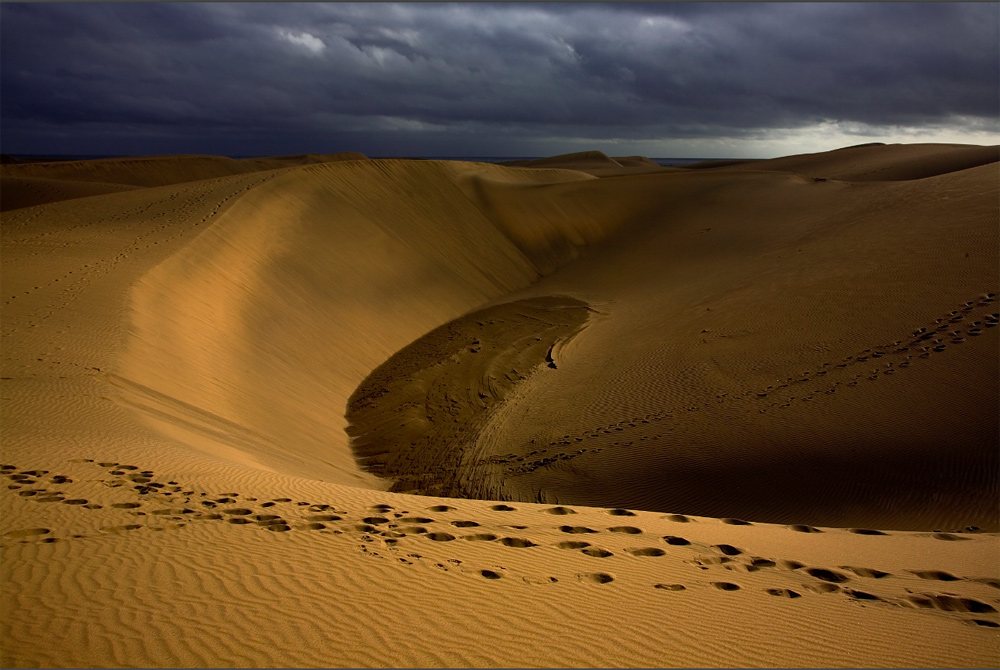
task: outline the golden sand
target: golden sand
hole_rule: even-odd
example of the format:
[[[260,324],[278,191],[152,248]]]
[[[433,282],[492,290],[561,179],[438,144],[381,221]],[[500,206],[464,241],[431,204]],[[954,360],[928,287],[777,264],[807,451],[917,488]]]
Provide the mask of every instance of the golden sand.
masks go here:
[[[772,160],[663,168],[646,159],[585,152],[513,165],[367,159],[359,154],[307,155],[239,160],[191,155],[5,165],[0,170],[2,222],[2,449],[0,453],[0,662],[9,667],[209,667],[990,666],[1000,663],[1000,512],[998,508],[998,148],[956,145],[876,145]]]

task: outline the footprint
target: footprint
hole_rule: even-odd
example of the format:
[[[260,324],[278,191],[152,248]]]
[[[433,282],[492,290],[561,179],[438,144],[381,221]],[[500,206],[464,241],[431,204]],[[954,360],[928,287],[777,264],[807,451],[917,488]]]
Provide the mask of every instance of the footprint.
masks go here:
[[[941,571],[930,571],[908,571],[922,579],[928,580],[947,581],[958,581],[960,578],[953,575],[947,572]]]
[[[741,519],[735,518],[723,518],[720,522],[731,525],[753,525],[749,522]]]
[[[426,537],[434,541],[443,542],[455,540],[455,536],[448,533],[440,532],[435,532],[433,533],[428,533]]]
[[[275,523],[273,524],[269,524],[265,526],[266,530],[277,532],[283,532],[291,530],[290,526],[284,523]]]
[[[311,515],[306,517],[307,520],[314,522],[320,522],[335,521],[342,520],[342,517],[338,515],[328,514],[322,515]]]
[[[728,591],[733,591],[740,590],[740,587],[736,584],[729,582],[712,582],[712,585],[721,590]]]
[[[576,576],[582,581],[598,584],[606,584],[614,581],[614,577],[610,574],[606,573],[581,573]]]
[[[951,611],[977,613],[995,613],[996,609],[990,605],[974,599],[945,595],[923,594],[909,597],[909,601],[922,608],[935,608],[944,611]]]
[[[731,545],[725,544],[721,544],[717,545],[713,545],[721,552],[727,556],[735,556],[739,555],[743,553],[743,551]]]
[[[539,546],[527,539],[521,538],[515,538],[505,537],[500,540],[501,544],[509,547],[520,548],[525,548]]]
[[[476,527],[480,526],[480,524],[476,522],[472,521],[454,521],[450,524],[458,528]],[[425,523],[430,521],[428,519]]]
[[[27,537],[38,535],[44,535],[52,532],[48,529],[42,528],[34,528],[30,529],[26,529],[10,531],[4,534],[8,537],[13,538]]]
[[[849,597],[858,600],[882,601],[883,599],[875,595],[866,592],[849,589],[843,589],[843,593]]]
[[[471,541],[493,541],[497,539],[497,535],[486,533],[482,534],[478,534],[463,536],[463,539]]]
[[[675,536],[664,536],[663,538],[666,542],[668,544],[675,546],[686,546],[692,544],[684,538]]]
[[[631,549],[626,549],[626,552],[634,556],[645,557],[656,557],[663,556],[667,553],[660,548],[650,547],[645,548]]]
[[[373,525],[379,525],[388,523],[390,521],[384,517],[366,517],[361,520],[365,523]]]
[[[856,534],[877,536],[880,535],[886,535],[886,533],[878,530],[861,528],[849,528],[848,531]]]
[[[479,571],[482,577],[493,580],[502,578],[500,574],[491,570],[484,569]]]
[[[140,503],[128,502],[123,503],[114,503],[110,506],[113,508],[122,509],[132,509],[140,507],[141,505]]]
[[[675,522],[683,523],[687,523],[691,521],[691,519],[684,515],[676,514],[672,514],[665,517],[668,520]]]
[[[1000,624],[991,621],[979,619],[971,619],[968,623],[980,626],[996,628],[1000,628]]]
[[[589,528],[581,526],[567,526],[565,525],[560,527],[560,530],[565,533],[576,534],[596,533],[597,532]]]
[[[490,507],[491,510],[498,511],[515,511],[515,508],[504,504],[498,504]]]
[[[223,514],[238,516],[248,515],[252,514],[252,510],[247,508],[230,508],[222,510]]]
[[[260,525],[268,525],[278,523],[284,523],[284,521],[281,517],[277,515],[263,514],[253,515],[252,519]]]
[[[590,546],[590,542],[578,541],[564,541],[557,544],[556,546],[561,549],[573,550],[582,549]]]
[[[63,504],[72,505],[86,505],[89,501],[85,499],[68,499],[66,500],[62,500]]]
[[[790,589],[776,588],[765,589],[769,595],[782,597],[793,598],[798,598],[802,595]]]
[[[822,531],[812,526],[807,525],[803,524],[794,524],[787,527],[792,530],[797,532],[808,533],[821,533]]]
[[[931,535],[936,539],[947,541],[958,541],[969,540],[973,538],[963,537],[947,533],[940,532],[936,532]]]
[[[117,532],[135,530],[143,527],[139,524],[130,524],[126,525],[123,525],[107,527],[102,527],[101,530],[107,532]]]
[[[583,551],[580,553],[593,557],[604,558],[608,557],[613,556],[613,553],[604,549],[597,547],[589,547],[581,550]]]
[[[665,584],[659,583],[654,585],[654,588],[663,590],[672,591],[680,591],[687,590],[685,586],[681,584]]]
[[[831,570],[820,568],[807,568],[805,572],[814,578],[833,583],[840,583],[848,580],[848,578],[844,575]]]
[[[608,529],[610,532],[630,534],[640,534],[644,531],[636,527],[628,526],[617,526],[615,527],[611,527]]]
[[[546,513],[556,515],[561,515],[576,514],[575,510],[566,507],[560,506],[549,508],[550,509],[542,510]]]
[[[438,506],[433,506],[429,508],[428,507],[429,511],[438,512],[445,512],[454,511],[456,508],[445,505],[436,505]]]
[[[608,510],[608,514],[615,516],[635,516],[635,513],[626,509],[620,508],[616,508]]]

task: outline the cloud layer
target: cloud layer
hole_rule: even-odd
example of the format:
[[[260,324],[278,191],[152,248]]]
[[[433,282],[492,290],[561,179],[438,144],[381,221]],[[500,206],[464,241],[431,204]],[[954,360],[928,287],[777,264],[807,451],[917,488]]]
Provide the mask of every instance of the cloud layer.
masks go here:
[[[199,152],[237,155],[352,150],[378,155],[539,155],[577,149],[685,148],[689,155],[710,155],[780,144],[783,138],[859,137],[858,142],[899,136],[997,141],[1000,80],[1000,8],[994,3],[842,3],[480,4],[202,3],[17,4],[0,4],[0,111],[4,152],[109,153]]]

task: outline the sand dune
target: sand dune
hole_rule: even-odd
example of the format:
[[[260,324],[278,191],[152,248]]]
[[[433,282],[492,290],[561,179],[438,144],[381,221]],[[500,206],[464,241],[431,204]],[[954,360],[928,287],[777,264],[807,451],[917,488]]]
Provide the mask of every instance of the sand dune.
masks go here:
[[[680,168],[661,166],[648,158],[639,156],[612,158],[599,151],[586,151],[532,160],[503,162],[499,164],[509,167],[556,168],[578,170],[597,177],[605,177],[654,173],[674,172]]]
[[[868,144],[818,154],[807,154],[734,165],[729,169],[749,169],[772,170],[798,173],[813,177],[823,177],[848,181],[882,181],[919,179],[1000,162],[1000,146],[985,146],[938,144],[892,145]]]
[[[85,182],[56,179],[0,176],[0,211],[6,211],[58,201],[120,192],[134,189],[136,186],[95,182]]]
[[[308,155],[239,161],[196,156],[69,164],[6,177],[58,189],[136,186],[5,211],[2,224],[2,391],[0,657],[7,666],[278,667],[723,666],[963,667],[996,665],[1000,622],[997,451],[997,181],[992,148],[907,145],[857,148],[722,168],[656,170],[640,157],[612,159],[595,151],[522,167]]]
[[[238,159],[217,156],[179,155],[99,159],[95,160],[39,162],[5,164],[0,170],[2,177],[17,179],[46,180],[50,184],[54,179],[69,182],[63,188],[84,188],[71,182],[97,183],[96,188],[114,184],[144,187],[160,186],[235,175],[251,172],[333,161],[366,159],[365,155],[355,152],[335,154],[306,154],[290,156]],[[84,193],[91,196],[102,191]]]

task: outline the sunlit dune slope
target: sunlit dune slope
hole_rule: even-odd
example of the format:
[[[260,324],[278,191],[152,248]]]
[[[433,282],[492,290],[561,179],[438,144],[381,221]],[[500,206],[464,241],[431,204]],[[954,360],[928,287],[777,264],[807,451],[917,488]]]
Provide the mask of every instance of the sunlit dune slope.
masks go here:
[[[572,254],[573,245],[595,240],[626,220],[630,206],[601,222],[588,209],[589,201],[554,198],[556,204],[527,221],[498,227],[464,194],[489,181],[501,188],[547,189],[591,178],[575,172],[510,170],[486,165],[395,161],[368,161],[357,163],[331,163],[288,171],[245,195],[206,232],[141,279],[131,292],[133,337],[119,372],[135,392],[134,401],[153,410],[150,419],[169,414],[163,430],[195,432],[185,437],[218,452],[220,441],[254,463],[329,481],[356,482],[359,476],[344,433],[344,410],[349,395],[376,365],[425,332],[487,301],[526,286]],[[238,435],[217,426],[241,426]]]

